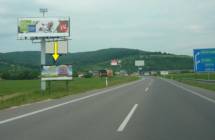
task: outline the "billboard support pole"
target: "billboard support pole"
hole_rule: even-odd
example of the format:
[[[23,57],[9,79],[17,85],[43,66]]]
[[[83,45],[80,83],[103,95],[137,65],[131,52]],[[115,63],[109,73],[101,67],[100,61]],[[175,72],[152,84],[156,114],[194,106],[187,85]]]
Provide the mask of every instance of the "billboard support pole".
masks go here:
[[[41,41],[41,66],[45,65],[46,64],[46,60],[45,49],[46,41],[45,43],[45,38],[42,38]],[[46,89],[46,81],[44,80],[43,82],[41,79],[41,91],[45,91]]]

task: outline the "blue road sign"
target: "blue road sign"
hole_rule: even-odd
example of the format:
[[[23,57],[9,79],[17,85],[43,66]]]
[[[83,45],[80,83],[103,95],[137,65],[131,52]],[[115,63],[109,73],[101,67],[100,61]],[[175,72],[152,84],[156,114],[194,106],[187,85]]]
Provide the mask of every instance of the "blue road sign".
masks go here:
[[[215,72],[215,48],[210,48],[212,49],[194,49],[193,53],[194,55],[194,71],[197,72]]]

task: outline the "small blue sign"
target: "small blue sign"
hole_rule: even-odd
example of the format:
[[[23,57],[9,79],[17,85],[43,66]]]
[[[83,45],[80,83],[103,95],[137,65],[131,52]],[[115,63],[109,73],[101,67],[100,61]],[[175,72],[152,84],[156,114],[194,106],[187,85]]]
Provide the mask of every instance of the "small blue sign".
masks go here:
[[[194,49],[193,53],[194,55],[194,71],[197,72],[215,72],[215,48],[210,48],[212,49]]]

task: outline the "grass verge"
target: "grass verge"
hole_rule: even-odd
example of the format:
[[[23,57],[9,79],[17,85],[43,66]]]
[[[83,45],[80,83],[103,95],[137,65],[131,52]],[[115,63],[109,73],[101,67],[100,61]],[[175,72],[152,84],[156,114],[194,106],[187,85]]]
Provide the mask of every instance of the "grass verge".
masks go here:
[[[41,94],[40,89],[40,81],[38,80],[1,80],[0,83],[0,109],[8,108],[14,106],[16,106],[24,104],[31,103],[48,99],[54,99],[59,98],[70,95],[81,93],[92,90],[98,89],[105,88],[105,78],[82,78],[84,79],[75,78],[75,79],[69,82],[69,89],[67,90],[65,85],[65,81],[55,81],[51,82],[51,87],[50,91],[51,92],[47,91],[43,94]],[[127,76],[129,77],[113,77],[108,79],[109,83],[109,87],[137,80],[140,78],[136,77],[133,77]]]
[[[183,83],[198,87],[206,89],[213,91],[215,91],[215,83],[208,83],[196,81],[190,80],[177,80]]]
[[[215,80],[215,75],[214,73],[209,75],[206,73],[183,73],[179,74],[171,74],[165,77],[167,78],[175,80],[183,83],[197,87],[203,88],[206,89],[213,91],[215,91],[215,83],[213,82],[207,82],[199,81],[196,79],[206,80],[210,79],[211,80]]]

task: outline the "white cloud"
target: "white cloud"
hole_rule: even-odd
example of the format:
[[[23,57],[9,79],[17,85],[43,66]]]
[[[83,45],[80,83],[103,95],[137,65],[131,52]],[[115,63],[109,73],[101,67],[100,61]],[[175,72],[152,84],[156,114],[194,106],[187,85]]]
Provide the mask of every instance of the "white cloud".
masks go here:
[[[191,25],[187,28],[189,29],[193,32],[196,33],[200,33],[204,31],[204,27],[200,25]]]
[[[161,0],[82,0],[4,0],[0,0],[0,22],[1,32],[0,37],[4,36],[4,40],[0,38],[1,41],[5,47],[0,46],[0,50],[9,51],[15,51],[19,48],[30,50],[35,47],[22,47],[24,43],[17,43],[16,39],[12,40],[16,34],[16,24],[17,17],[30,16],[40,16],[39,8],[49,8],[48,16],[70,16],[72,29],[71,33],[72,43],[72,51],[83,51],[99,49],[107,47],[120,46],[130,48],[137,48],[145,50],[162,51],[162,50],[177,53],[182,53],[191,54],[191,50],[197,46],[212,47],[215,43],[213,37],[215,34],[215,30],[214,26],[215,22],[214,14],[215,1],[209,0]],[[183,49],[188,47],[190,49]]]

